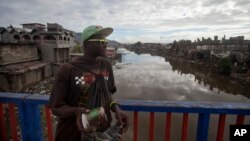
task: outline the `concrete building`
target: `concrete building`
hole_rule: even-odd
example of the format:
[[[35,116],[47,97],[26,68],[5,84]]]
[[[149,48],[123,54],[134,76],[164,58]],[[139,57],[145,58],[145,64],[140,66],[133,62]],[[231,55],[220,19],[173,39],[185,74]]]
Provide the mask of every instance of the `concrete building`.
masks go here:
[[[202,39],[196,38],[198,39],[194,42],[189,41],[191,40],[186,40],[174,41],[170,50],[170,52],[175,54],[179,56],[184,56],[190,59],[194,60],[198,59],[199,60],[206,59],[210,59],[211,55],[218,56],[222,54],[230,54],[227,56],[235,56],[235,59],[236,57],[238,63],[243,63],[249,61],[243,58],[246,58],[250,51],[250,40],[246,40],[245,41],[244,36],[230,37],[227,40],[225,34],[222,39],[218,41],[218,36],[214,36],[214,39],[201,37],[203,38]]]
[[[0,87],[0,91],[4,91],[19,92],[26,88],[26,87],[38,82],[53,75],[53,66],[51,63],[47,62],[41,61],[41,59],[38,52],[37,45],[33,43],[0,43],[0,83],[1,83]]]
[[[60,25],[56,23],[47,23],[47,28],[45,25],[38,23],[27,23],[21,24],[24,28],[16,28],[11,25],[7,28],[3,27],[0,28],[0,84],[0,91],[5,91],[20,92],[25,88],[44,79],[53,75],[57,67],[62,63],[69,61],[69,51],[71,46],[72,48],[75,44],[74,42],[75,32],[65,29]]]
[[[24,27],[22,28],[16,28],[10,25],[8,28],[1,27],[1,35],[0,42],[5,43],[37,43],[37,46],[42,55],[42,59],[43,61],[47,61],[55,63],[61,63],[69,61],[69,48],[74,46],[75,44],[74,40],[75,34],[74,32],[63,28],[62,26],[56,23],[47,23],[47,29],[44,24],[36,23],[28,23],[24,24],[20,24]]]

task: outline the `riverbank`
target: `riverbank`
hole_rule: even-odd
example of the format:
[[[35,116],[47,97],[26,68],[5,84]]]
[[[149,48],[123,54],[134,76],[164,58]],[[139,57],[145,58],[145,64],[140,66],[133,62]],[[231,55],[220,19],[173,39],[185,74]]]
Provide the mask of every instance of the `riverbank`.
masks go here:
[[[218,73],[218,74],[222,75],[224,74],[219,73],[218,70],[217,62],[214,62],[210,60],[191,60],[187,58],[184,56],[179,56],[172,54],[168,53],[166,57],[169,61],[169,59],[182,61],[188,63],[199,65],[200,67],[204,67],[208,69],[210,69],[211,72]],[[249,72],[242,74],[234,72],[230,73],[230,75],[227,75],[233,79],[235,79],[239,81],[244,81],[250,83],[250,70],[247,71]],[[236,69],[235,68],[235,66],[232,66],[232,70]]]
[[[130,54],[125,54],[122,59],[120,63],[113,65],[114,73],[116,80],[117,87],[119,88],[119,96],[123,96],[123,91],[127,91],[127,89],[131,89],[138,86],[143,86],[143,88],[138,88],[144,91],[149,88],[152,94],[156,92],[154,90],[158,91],[164,89],[164,91],[158,93],[166,94],[170,91],[172,93],[173,90],[168,89],[169,85],[175,84],[177,78],[183,80],[182,76],[176,75],[174,72],[187,75],[192,78],[195,82],[190,81],[188,84],[184,83],[183,85],[188,85],[191,83],[196,86],[197,81],[203,85],[198,87],[204,87],[203,89],[207,89],[205,87],[209,86],[209,89],[205,91],[211,91],[215,90],[220,92],[222,91],[229,94],[239,95],[237,94],[243,95],[249,98],[250,96],[249,94],[247,94],[249,87],[246,85],[250,85],[249,81],[243,80],[250,77],[246,76],[231,76],[236,74],[229,76],[219,74],[214,71],[213,67],[215,67],[211,62],[203,61],[194,61],[186,59],[182,56],[170,56],[166,57],[152,56],[148,54],[142,55],[144,54],[139,55],[131,52]],[[24,92],[29,93],[39,93],[49,95],[51,91],[54,82],[54,78],[49,78],[25,90]],[[170,70],[167,72],[165,72],[161,69],[166,67],[167,65]],[[147,81],[134,82],[140,79],[144,80],[149,77],[151,78]],[[178,90],[181,88],[177,88],[175,93],[178,95],[180,91]],[[143,78],[141,78],[143,73],[149,71]],[[146,83],[153,81],[153,79],[155,83],[149,85]],[[129,93],[134,93],[138,91],[137,88]],[[158,72],[165,73],[158,77]],[[198,90],[202,88],[197,88],[198,93],[202,93],[202,91]],[[124,97],[121,98],[127,98],[128,95],[124,93]],[[140,70],[147,66],[149,65],[146,70]],[[146,63],[137,64],[136,61],[140,62],[144,62]],[[195,89],[191,85],[189,89]],[[153,60],[155,63],[151,64]],[[168,82],[167,85],[163,83]],[[170,81],[169,79],[175,79]],[[177,87],[180,87],[179,83]],[[127,77],[130,78],[132,79],[127,79]],[[137,75],[137,70],[139,71]],[[184,81],[189,81],[188,79]],[[186,87],[182,89],[187,89]],[[137,79],[135,80],[131,78]],[[165,85],[161,87],[161,85]],[[162,62],[159,64],[157,63]],[[162,66],[159,68],[157,67]],[[180,92],[183,93],[183,91]]]
[[[50,77],[42,81],[27,88],[22,92],[29,93],[33,93],[48,95],[50,94],[55,80],[54,76]],[[125,67],[120,65],[115,65],[114,63],[113,68],[116,69],[121,69]]]
[[[54,77],[49,77],[51,78],[48,78],[28,88],[23,91],[23,92],[28,93],[36,93],[40,94],[49,95],[51,92],[54,82]]]

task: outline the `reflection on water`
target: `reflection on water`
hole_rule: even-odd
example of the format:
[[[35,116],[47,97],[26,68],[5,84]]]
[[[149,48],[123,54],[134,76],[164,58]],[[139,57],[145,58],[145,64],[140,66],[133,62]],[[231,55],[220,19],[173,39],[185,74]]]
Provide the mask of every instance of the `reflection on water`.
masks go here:
[[[121,63],[116,64],[114,68],[115,79],[118,91],[114,96],[120,99],[153,100],[178,101],[200,101],[223,102],[250,102],[250,85],[242,82],[238,82],[227,77],[215,74],[210,72],[205,68],[196,65],[174,60],[170,60],[166,61],[165,58],[157,56],[152,56],[148,54],[142,54],[138,55],[132,52],[121,55]],[[149,120],[148,113],[139,113],[139,140],[148,140],[148,134]],[[173,114],[173,118],[171,131],[172,135],[171,140],[180,140],[181,130],[181,124],[182,118],[180,114]],[[156,127],[155,140],[164,140],[164,132],[165,114],[158,113],[162,116],[156,116]],[[189,125],[189,140],[195,140],[197,120],[197,115],[190,116]],[[210,126],[217,128],[218,116],[211,116]],[[209,140],[215,140],[216,131],[209,131]],[[233,124],[235,117],[233,116],[227,118],[227,123]],[[128,140],[132,140],[132,126],[127,135]],[[228,135],[229,128],[225,126],[225,140],[228,140],[227,133]],[[131,113],[131,120],[133,117]]]
[[[224,92],[227,94],[242,95],[248,97],[249,100],[250,96],[250,83],[248,83],[240,81],[236,81],[231,78],[227,76],[225,76],[215,73],[211,73],[209,69],[205,67],[200,67],[199,65],[183,62],[185,61],[169,60],[170,63],[172,67],[173,71],[178,71],[181,75],[190,74],[194,75],[195,79],[199,84],[203,84],[205,86],[209,85],[208,86],[210,91],[214,91],[214,87],[215,88],[217,89],[215,90],[219,92],[217,93]]]
[[[237,82],[228,78],[228,77],[215,74],[210,72],[205,68],[184,62],[172,60],[169,60],[169,62],[165,62],[165,58],[157,56],[152,56],[148,54],[144,54],[138,55],[134,53],[130,53],[122,55],[122,63],[116,64],[122,69],[114,69],[116,81],[117,86],[119,91],[118,90],[117,98],[127,99],[150,100],[167,100],[202,101],[225,102],[250,102],[249,96],[250,85],[242,82]]]

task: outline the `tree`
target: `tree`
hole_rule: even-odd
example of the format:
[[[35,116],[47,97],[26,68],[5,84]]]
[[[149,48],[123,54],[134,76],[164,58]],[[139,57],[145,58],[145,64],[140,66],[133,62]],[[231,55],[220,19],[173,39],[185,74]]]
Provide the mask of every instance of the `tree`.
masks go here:
[[[72,48],[71,53],[83,53],[83,48],[78,44],[77,44]]]
[[[219,73],[225,74],[226,75],[230,75],[231,73],[232,68],[231,67],[232,64],[229,58],[221,58],[218,62],[218,67]]]

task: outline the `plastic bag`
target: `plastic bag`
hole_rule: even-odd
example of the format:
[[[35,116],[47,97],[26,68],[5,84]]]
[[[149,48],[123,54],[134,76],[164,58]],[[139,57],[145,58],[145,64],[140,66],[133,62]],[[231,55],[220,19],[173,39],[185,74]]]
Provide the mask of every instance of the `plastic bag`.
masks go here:
[[[87,101],[86,108],[91,109],[93,109],[99,107],[103,107],[105,111],[107,118],[107,120],[103,119],[103,121],[101,121],[99,127],[97,127],[97,131],[104,131],[111,126],[112,116],[110,111],[109,104],[111,100],[111,96],[108,90],[108,88],[103,75],[99,74],[98,76],[97,74],[94,83],[93,81],[89,89],[89,93],[90,93],[89,97]]]

